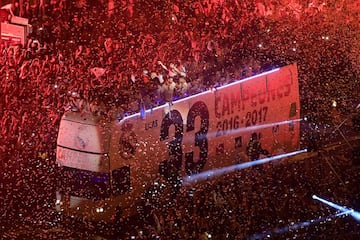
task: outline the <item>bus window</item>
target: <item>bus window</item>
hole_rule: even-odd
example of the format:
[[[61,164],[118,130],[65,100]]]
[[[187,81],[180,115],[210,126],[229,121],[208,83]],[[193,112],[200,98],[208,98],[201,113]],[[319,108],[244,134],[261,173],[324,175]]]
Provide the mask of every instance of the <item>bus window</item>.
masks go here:
[[[110,185],[110,180],[109,173],[99,173],[83,170],[76,169],[67,167],[63,167],[61,171],[62,171],[61,175],[62,177],[60,181],[60,191],[70,193],[70,195],[89,199],[98,200],[108,198],[110,197],[111,190]]]

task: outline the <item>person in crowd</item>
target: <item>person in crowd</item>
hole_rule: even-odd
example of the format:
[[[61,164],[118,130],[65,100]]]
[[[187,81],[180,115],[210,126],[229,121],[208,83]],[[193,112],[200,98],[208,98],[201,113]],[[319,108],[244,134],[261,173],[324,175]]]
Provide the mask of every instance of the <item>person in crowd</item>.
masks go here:
[[[180,77],[178,83],[176,85],[176,91],[180,97],[183,97],[187,95],[188,94],[189,86],[189,85],[184,77]]]
[[[162,98],[165,102],[172,103],[174,95],[175,87],[176,89],[176,84],[173,79],[172,77],[167,77],[164,79],[164,83],[162,85],[160,92],[162,96]]]
[[[328,48],[326,43],[340,35],[318,19],[336,16],[349,12],[344,18],[337,18],[341,26],[359,27],[359,12],[356,4],[336,7],[340,10],[327,12],[328,6],[316,4],[317,11],[299,1],[304,11],[293,13],[290,7],[283,7],[268,1],[259,1],[255,4],[236,0],[226,1],[177,1],[175,10],[171,13],[159,11],[154,3],[149,0],[146,9],[141,5],[144,1],[122,1],[115,10],[122,14],[113,14],[110,19],[101,7],[96,10],[66,0],[50,1],[35,1],[21,0],[15,2],[20,8],[13,14],[28,17],[35,30],[24,47],[1,41],[0,64],[0,122],[1,126],[0,155],[2,173],[1,189],[10,196],[11,191],[16,191],[15,198],[6,199],[7,216],[22,213],[28,216],[39,203],[36,196],[41,195],[50,199],[53,193],[54,164],[57,129],[62,113],[72,110],[91,112],[98,115],[117,115],[107,109],[121,109],[121,114],[138,112],[141,101],[149,108],[167,102],[173,102],[174,96],[183,97],[267,70],[265,66],[279,66],[296,60],[304,65],[299,69],[301,76],[301,96],[307,111],[324,110],[312,105],[313,99],[327,99],[331,93],[329,87],[348,84],[351,90],[360,88],[356,80],[338,79],[318,84],[324,86],[324,91],[315,92],[314,86],[319,83],[309,77],[325,71],[324,52],[332,52],[338,61],[346,60],[345,65],[355,73],[360,73],[356,52],[356,38],[346,35],[349,31],[341,32],[345,37]],[[327,186],[320,185],[313,168],[307,170],[305,164],[291,164],[284,168],[275,168],[271,175],[260,177],[257,171],[238,171],[234,179],[215,184],[206,184],[191,194],[179,194],[167,211],[153,208],[152,221],[140,231],[152,238],[205,239],[213,236],[225,239],[243,239],[252,234],[296,222],[312,219],[322,214],[328,215],[330,210],[314,205],[308,207],[313,186],[318,186],[317,192],[329,195],[342,195],[329,191]],[[268,152],[262,148],[258,134],[254,133],[247,147],[247,154],[251,160],[259,159],[261,155],[269,156]],[[317,36],[325,29],[330,36],[324,35],[323,44],[309,50],[308,46],[313,46],[312,37],[308,41],[302,37],[310,32]],[[46,24],[52,37],[41,36],[45,31],[38,31],[50,18],[55,24]],[[38,193],[31,187],[40,180],[43,193]],[[121,31],[108,31],[110,25],[118,26]],[[306,238],[313,238],[312,233],[298,232]],[[284,20],[285,27],[276,25],[278,20]],[[148,70],[146,81],[143,77],[143,68]],[[323,181],[333,180],[330,173]],[[146,17],[160,20],[149,22]],[[20,190],[28,188],[30,195]],[[292,20],[292,14],[301,14]],[[14,175],[23,177],[20,182]],[[300,26],[298,18],[304,20]],[[315,20],[322,24],[312,24]],[[177,18],[176,22],[169,15]],[[34,220],[41,220],[41,215]]]

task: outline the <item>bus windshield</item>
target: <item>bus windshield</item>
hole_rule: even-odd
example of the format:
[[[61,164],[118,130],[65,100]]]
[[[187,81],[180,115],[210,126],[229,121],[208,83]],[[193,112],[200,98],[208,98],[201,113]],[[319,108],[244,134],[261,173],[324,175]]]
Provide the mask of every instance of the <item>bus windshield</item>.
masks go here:
[[[111,193],[110,181],[110,177],[109,173],[99,173],[67,167],[64,167],[60,169],[62,178],[59,181],[59,190],[62,192],[66,192],[70,193],[70,195],[83,198],[98,200],[110,197]]]

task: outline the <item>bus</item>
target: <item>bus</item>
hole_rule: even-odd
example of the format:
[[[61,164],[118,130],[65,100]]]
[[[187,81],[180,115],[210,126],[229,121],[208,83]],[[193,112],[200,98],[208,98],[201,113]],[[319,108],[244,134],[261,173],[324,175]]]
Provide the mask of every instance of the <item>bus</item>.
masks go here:
[[[147,191],[157,186],[170,185],[175,188],[181,188],[182,179],[206,171],[253,160],[247,153],[247,147],[254,137],[260,142],[263,149],[271,156],[300,150],[300,104],[297,65],[292,64],[243,79],[165,104],[149,109],[143,109],[137,113],[111,120],[101,115],[88,112],[66,111],[61,118],[57,140],[56,159],[60,175],[56,195],[56,209],[66,215],[96,221],[111,222],[119,211],[124,218],[136,214],[137,206]]]

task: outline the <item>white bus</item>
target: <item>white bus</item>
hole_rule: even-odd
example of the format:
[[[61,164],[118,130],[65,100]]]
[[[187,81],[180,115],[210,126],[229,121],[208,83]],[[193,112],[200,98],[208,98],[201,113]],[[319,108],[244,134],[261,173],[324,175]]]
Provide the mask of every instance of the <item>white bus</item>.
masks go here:
[[[297,65],[293,64],[244,79],[210,90],[166,104],[118,119],[109,122],[103,117],[88,113],[68,111],[62,116],[57,141],[57,162],[61,173],[56,203],[56,208],[67,215],[99,221],[110,221],[119,208],[124,217],[134,214],[143,193],[161,181],[170,183],[173,175],[183,177],[208,170],[232,165],[239,162],[238,155],[244,156],[240,161],[249,161],[246,156],[246,147],[254,134],[259,138],[263,148],[272,155],[299,150],[300,134],[300,108]]]

